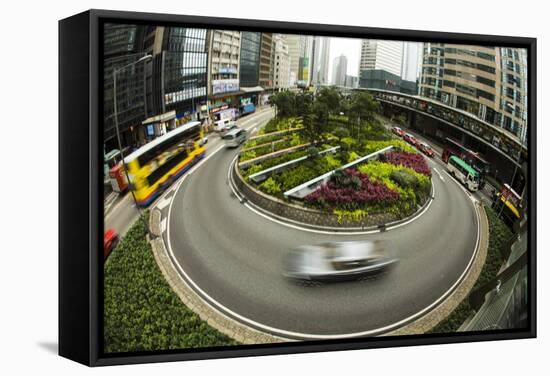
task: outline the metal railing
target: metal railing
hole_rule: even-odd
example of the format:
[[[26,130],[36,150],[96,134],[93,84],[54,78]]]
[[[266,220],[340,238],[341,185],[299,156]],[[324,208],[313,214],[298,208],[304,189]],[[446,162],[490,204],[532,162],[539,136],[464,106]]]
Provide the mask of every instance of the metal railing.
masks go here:
[[[286,198],[293,198],[302,199],[310,193],[314,191],[320,185],[327,181],[335,172],[339,170],[343,170],[365,161],[377,157],[381,154],[385,153],[390,150],[395,146],[391,145],[389,146],[360,158],[357,159],[338,168],[337,168],[295,187],[283,193]]]

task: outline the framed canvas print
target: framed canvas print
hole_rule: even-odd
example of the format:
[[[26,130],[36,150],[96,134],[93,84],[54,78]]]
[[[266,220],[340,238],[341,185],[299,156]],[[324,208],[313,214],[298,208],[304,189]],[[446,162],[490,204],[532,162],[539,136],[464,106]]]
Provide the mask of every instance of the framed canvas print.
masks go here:
[[[59,21],[59,143],[60,147],[59,354],[90,366],[524,338],[536,336],[535,297],[536,245],[535,241],[536,39],[521,37],[463,34],[159,14],[91,10]]]

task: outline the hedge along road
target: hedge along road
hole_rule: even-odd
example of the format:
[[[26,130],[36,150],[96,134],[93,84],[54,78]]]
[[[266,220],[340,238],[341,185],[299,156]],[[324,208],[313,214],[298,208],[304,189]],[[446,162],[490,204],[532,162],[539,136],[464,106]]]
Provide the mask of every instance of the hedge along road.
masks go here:
[[[394,325],[414,316],[443,296],[457,281],[468,266],[476,247],[478,227],[478,219],[471,199],[451,178],[443,179],[433,173],[435,197],[427,212],[411,223],[384,233],[357,235],[318,234],[288,227],[265,218],[251,211],[234,196],[227,180],[228,169],[237,152],[231,149],[222,149],[214,155],[184,180],[173,197],[170,207],[165,240],[179,267],[204,298],[219,310],[258,329],[285,337],[299,339],[372,334],[383,328],[395,329]],[[298,285],[283,278],[283,260],[289,250],[300,245],[342,240],[370,240],[385,239],[388,253],[401,260],[393,270],[377,279],[360,282],[344,282],[311,287]]]

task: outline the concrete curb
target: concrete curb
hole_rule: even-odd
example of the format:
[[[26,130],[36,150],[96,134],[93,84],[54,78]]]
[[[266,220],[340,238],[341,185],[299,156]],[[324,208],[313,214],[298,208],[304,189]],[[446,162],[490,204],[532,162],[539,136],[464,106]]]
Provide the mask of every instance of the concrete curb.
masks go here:
[[[243,344],[264,344],[290,342],[294,340],[275,336],[261,332],[244,325],[213,308],[208,304],[192,289],[189,286],[176,269],[166,249],[163,238],[159,236],[151,240],[150,242],[156,262],[164,277],[167,282],[183,303],[209,325],[222,333]],[[154,215],[155,210],[159,212],[156,208],[151,214],[150,219],[150,228],[159,228],[160,215]]]
[[[478,203],[475,204],[479,207],[480,233],[479,247],[476,255],[467,273],[457,287],[440,304],[425,315],[420,318],[393,331],[383,334],[383,336],[391,336],[421,334],[425,333],[434,327],[450,315],[463,300],[467,298],[478,278],[485,263],[487,255],[489,239],[489,228],[488,221],[484,207]]]

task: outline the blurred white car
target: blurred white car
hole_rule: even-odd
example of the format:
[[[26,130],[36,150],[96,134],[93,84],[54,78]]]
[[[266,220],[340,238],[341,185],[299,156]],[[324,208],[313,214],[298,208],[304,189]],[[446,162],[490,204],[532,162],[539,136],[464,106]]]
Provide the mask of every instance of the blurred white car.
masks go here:
[[[397,263],[397,259],[385,257],[384,241],[349,241],[347,242],[328,242],[315,245],[306,245],[293,249],[287,256],[284,274],[287,278],[296,280],[329,281],[352,280],[375,275],[386,271]]]

